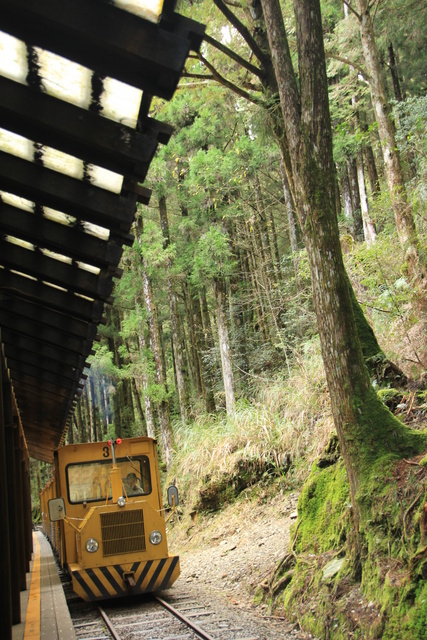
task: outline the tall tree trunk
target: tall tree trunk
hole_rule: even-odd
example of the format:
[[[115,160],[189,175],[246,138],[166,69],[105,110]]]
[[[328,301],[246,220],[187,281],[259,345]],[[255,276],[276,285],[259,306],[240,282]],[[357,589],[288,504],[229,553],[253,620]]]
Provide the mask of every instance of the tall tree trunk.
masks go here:
[[[95,442],[96,438],[94,420],[93,404],[91,392],[91,386],[89,378],[86,385],[86,410],[88,418],[89,428],[89,442]]]
[[[144,413],[142,407],[141,401],[140,394],[138,390],[136,382],[135,377],[132,377],[131,380],[133,399],[138,417],[139,423],[141,425],[141,429],[139,430],[137,435],[147,435],[146,433]]]
[[[388,46],[388,63],[392,79],[394,94],[396,101],[401,102],[403,99],[397,67],[395,55],[393,45],[391,41]]]
[[[169,469],[172,459],[173,452],[172,439],[172,432],[170,422],[170,416],[168,403],[166,395],[166,382],[163,369],[162,358],[160,334],[157,319],[157,314],[152,293],[151,284],[144,264],[142,270],[143,293],[144,305],[146,310],[150,339],[150,346],[153,357],[155,368],[155,376],[156,382],[159,388],[160,399],[158,402],[158,411],[160,432],[161,436],[164,459],[167,469]]]
[[[85,420],[84,418],[83,405],[85,401],[85,392],[79,399],[77,403],[76,410],[76,415],[77,413],[76,419],[78,434],[78,443],[84,443],[89,441],[87,435]]]
[[[166,265],[168,294],[170,314],[170,319],[172,338],[172,344],[174,359],[175,372],[177,387],[181,419],[184,425],[187,421],[189,400],[186,369],[183,355],[184,354],[181,323],[178,311],[177,297],[173,287],[171,272],[171,260],[167,258]],[[162,195],[159,199],[159,209],[162,232],[164,240],[164,249],[170,246],[170,237],[166,203],[166,198]]]
[[[188,281],[183,284],[183,291],[186,311],[187,325],[189,338],[186,342],[189,353],[188,357],[189,367],[193,381],[197,390],[198,396],[203,395],[203,386],[201,362],[199,354],[200,343],[198,339],[198,331],[202,328],[197,326],[197,321],[195,317],[196,313],[196,304],[192,294],[192,289],[190,284]]]
[[[358,182],[360,199],[364,234],[365,240],[368,246],[370,246],[376,241],[376,232],[374,223],[369,214],[368,200],[366,195],[365,180],[363,162],[363,154],[362,150],[358,150],[356,157],[356,161]]]
[[[227,416],[232,417],[235,411],[235,403],[234,380],[232,368],[231,353],[228,326],[226,318],[226,287],[223,278],[215,278],[213,282],[214,295],[216,303],[218,336],[221,360],[226,407]]]
[[[354,231],[356,240],[363,240],[363,221],[361,211],[360,193],[359,188],[357,174],[357,166],[355,158],[348,158],[347,163],[352,201],[353,217]]]
[[[267,218],[261,190],[261,186],[257,175],[254,179],[255,198],[258,214],[262,241],[263,253],[265,261],[265,270],[268,280],[277,282],[278,274],[274,267],[276,262],[275,260],[274,243],[269,232]]]
[[[197,316],[200,318],[200,329],[203,334],[203,340],[201,340],[203,346],[202,353],[214,349],[214,343],[211,323],[205,289],[202,289],[199,294],[199,301],[200,315]],[[206,370],[207,368],[203,362],[203,368],[205,371],[203,378],[204,385],[206,389],[206,410],[210,413],[215,413],[216,409],[215,398],[213,390],[214,381],[211,374]]]
[[[256,241],[256,234],[246,224],[246,229],[249,247],[248,252],[248,257],[250,265],[250,271],[253,284],[253,291],[257,298],[256,310],[259,328],[265,341],[269,340],[270,336],[267,321],[267,313],[265,307],[264,295],[263,294],[264,288],[261,281],[260,274],[260,265],[261,261],[258,253],[258,249]]]
[[[332,152],[332,139],[320,4],[319,0],[294,0],[298,54],[300,96],[295,77],[279,0],[262,0],[268,37],[279,88],[280,100],[293,169],[298,215],[307,251],[312,279],[314,305],[316,313],[323,359],[335,425],[350,484],[355,532],[358,537],[361,514],[358,493],[361,482],[373,461],[388,450],[399,451],[404,428],[386,409],[371,386],[357,333],[350,291],[342,257],[337,219],[335,191],[335,171]]]
[[[410,275],[414,277],[422,290],[427,285],[426,270],[426,265],[419,251],[418,240],[414,219],[408,201],[395,137],[394,126],[390,114],[390,108],[385,89],[370,11],[370,6],[367,0],[355,0],[358,13],[363,53],[369,76],[369,85],[383,154],[385,173],[391,197],[398,235],[405,252],[405,257],[408,264]]]
[[[147,266],[145,262],[145,258],[141,255],[141,260],[140,273],[142,281],[142,297],[146,314],[149,336],[151,353],[153,357],[155,381],[158,387],[158,396],[157,407],[159,422],[159,427],[162,445],[163,459],[168,470],[173,457],[172,431],[170,421],[170,413],[167,399],[166,376],[163,368],[162,355],[162,348],[156,310],[152,293],[151,283],[147,271]],[[137,219],[136,236],[140,243],[143,227],[143,221],[141,215]],[[146,405],[147,433],[149,428]]]
[[[106,389],[106,383],[105,379],[98,378],[98,383],[99,391],[101,406],[101,411],[103,418],[103,427],[102,431],[103,435],[103,440],[107,434],[110,422],[110,413]]]
[[[285,204],[289,229],[289,234],[290,244],[294,262],[294,266],[295,276],[298,277],[299,267],[297,256],[299,248],[298,247],[298,231],[297,222],[295,218],[294,203],[285,169],[282,162],[280,166],[282,181]]]
[[[339,168],[339,178],[341,187],[342,203],[342,207],[344,215],[351,233],[354,233],[354,227],[353,212],[351,192],[348,171],[347,163],[343,163]]]
[[[364,150],[364,154],[371,192],[373,199],[380,195],[380,185],[378,173],[373,150],[371,145],[367,144]]]
[[[153,405],[151,399],[149,391],[149,384],[148,371],[149,369],[146,354],[147,345],[146,347],[144,326],[142,320],[139,302],[136,300],[135,307],[140,318],[140,325],[138,335],[139,348],[142,361],[142,372],[141,376],[142,382],[142,387],[144,396],[145,418],[147,436],[155,439],[155,425]]]

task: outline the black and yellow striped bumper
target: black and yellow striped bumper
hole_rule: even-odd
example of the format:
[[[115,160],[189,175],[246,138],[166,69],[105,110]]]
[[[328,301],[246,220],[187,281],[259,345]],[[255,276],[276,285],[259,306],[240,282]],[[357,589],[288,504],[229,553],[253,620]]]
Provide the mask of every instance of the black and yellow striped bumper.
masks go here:
[[[170,587],[178,577],[180,573],[179,556],[170,556],[159,560],[151,560],[144,562],[134,562],[130,568],[126,564],[126,568],[118,564],[87,569],[81,569],[74,565],[70,567],[73,584],[73,589],[76,594],[86,601],[92,601],[159,591]],[[126,578],[130,573],[132,577],[132,587]]]

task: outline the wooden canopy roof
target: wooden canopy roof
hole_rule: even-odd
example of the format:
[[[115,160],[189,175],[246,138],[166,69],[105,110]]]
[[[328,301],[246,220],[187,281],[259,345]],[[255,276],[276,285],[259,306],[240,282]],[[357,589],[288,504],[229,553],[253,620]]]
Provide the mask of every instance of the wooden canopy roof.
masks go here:
[[[53,450],[63,441],[104,308],[110,299],[124,245],[133,243],[130,231],[138,201],[148,203],[150,192],[141,186],[159,142],[166,143],[171,133],[170,127],[147,117],[152,96],[171,99],[190,51],[199,49],[205,31],[201,25],[174,13],[174,0],[165,0],[162,15],[143,18],[144,5],[161,6],[161,0],[61,0],[0,0],[0,330],[4,353],[30,455],[50,462]]]

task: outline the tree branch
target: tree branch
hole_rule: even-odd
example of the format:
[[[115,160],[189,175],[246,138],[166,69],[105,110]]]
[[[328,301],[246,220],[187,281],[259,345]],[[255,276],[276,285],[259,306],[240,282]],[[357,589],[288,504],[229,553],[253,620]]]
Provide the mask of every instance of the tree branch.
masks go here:
[[[357,12],[352,6],[349,1],[345,0],[343,0],[343,4],[345,4],[348,8],[356,17],[360,22],[361,18],[361,17]]]
[[[214,76],[212,75],[200,74],[188,72],[184,70],[181,75],[181,77],[195,78],[196,79],[210,80],[214,79]]]
[[[211,84],[208,79],[207,81],[195,82],[191,82],[180,84],[176,87],[176,90],[189,89],[191,89],[202,86],[208,86]]]
[[[382,0],[376,0],[374,8],[374,10],[371,14],[372,18],[372,23],[375,19],[376,15],[379,5],[381,1]],[[370,10],[371,8],[372,4],[369,8]]]
[[[360,73],[364,78],[369,83],[370,78],[364,69],[359,65],[346,57],[337,55],[331,52],[325,52],[325,57],[328,59],[333,59],[348,65],[349,66]]]
[[[258,60],[262,63],[264,62],[267,56],[259,47],[247,28],[227,6],[222,0],[212,0],[217,7],[240,34],[246,42]]]
[[[245,91],[236,85],[232,83],[219,74],[217,70],[200,54],[197,54],[200,60],[208,69],[211,72],[214,79],[215,80],[222,85],[228,88],[241,97],[257,105],[261,105],[261,100],[250,94],[249,92]]]
[[[252,64],[237,54],[229,48],[219,42],[210,36],[205,33],[204,40],[225,54],[247,70],[260,78],[264,75],[262,70]]]

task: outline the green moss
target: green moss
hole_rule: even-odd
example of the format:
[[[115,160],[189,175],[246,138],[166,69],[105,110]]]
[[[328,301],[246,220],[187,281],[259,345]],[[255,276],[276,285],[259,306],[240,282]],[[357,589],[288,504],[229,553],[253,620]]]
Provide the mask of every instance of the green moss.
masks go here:
[[[400,640],[403,638],[406,640],[419,640],[427,638],[427,580],[420,583],[413,594],[408,593],[404,593],[397,605],[392,608],[389,612],[390,616],[386,622],[382,638],[385,640]]]
[[[388,452],[365,466],[357,499],[361,513],[360,536],[362,562],[360,576],[355,571],[349,486],[343,461],[323,469],[315,464],[299,498],[294,560],[291,580],[279,591],[281,576],[276,576],[272,590],[275,594],[274,609],[283,608],[288,616],[320,638],[343,640],[349,637],[369,639],[398,640],[419,640],[427,636],[427,549],[425,542],[423,510],[427,495],[419,465],[410,465],[398,454]],[[425,434],[410,432],[406,442],[401,440],[402,450],[417,450],[425,440]],[[346,561],[338,573],[326,578],[323,569],[333,559],[346,553]],[[410,431],[400,423],[404,431]],[[285,569],[289,573],[289,562]]]
[[[347,429],[345,435],[349,449],[350,457],[357,466],[358,474],[362,485],[372,474],[373,465],[383,465],[384,459],[394,454],[397,459],[414,455],[425,450],[427,443],[427,431],[422,432],[409,428],[393,415],[378,397],[374,389],[370,387],[360,391],[354,402],[354,412],[360,415],[360,420],[357,425],[353,425]]]
[[[389,407],[399,403],[402,399],[402,392],[399,391],[393,388],[384,388],[377,391],[378,396],[382,401],[385,405]]]
[[[321,553],[327,550],[340,548],[345,541],[351,510],[350,494],[348,481],[344,464],[340,461],[339,463],[323,469],[314,464],[308,479],[299,498],[298,506],[299,524],[296,550],[300,552],[312,551]]]
[[[375,366],[369,366],[369,363],[374,364],[374,360],[378,358],[380,359],[385,358],[384,354],[379,345],[374,332],[367,320],[357,299],[349,279],[347,277],[352,304],[357,331],[365,361],[366,361],[371,374],[375,372]]]

